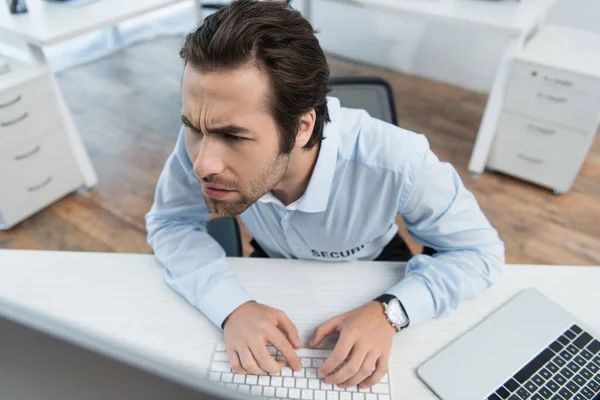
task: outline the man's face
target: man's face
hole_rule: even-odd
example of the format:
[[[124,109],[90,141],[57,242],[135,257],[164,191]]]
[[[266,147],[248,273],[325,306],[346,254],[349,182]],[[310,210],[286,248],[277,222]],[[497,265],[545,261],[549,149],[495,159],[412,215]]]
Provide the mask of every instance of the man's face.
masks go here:
[[[182,120],[185,126],[185,141],[188,154],[193,164],[193,171],[201,184],[207,206],[211,212],[226,216],[239,215],[275,186],[285,174],[289,163],[289,155],[279,155],[279,138],[275,123],[267,108],[269,92],[268,80],[257,68],[249,66],[233,70],[204,73],[196,70],[188,64],[184,69],[182,96]]]

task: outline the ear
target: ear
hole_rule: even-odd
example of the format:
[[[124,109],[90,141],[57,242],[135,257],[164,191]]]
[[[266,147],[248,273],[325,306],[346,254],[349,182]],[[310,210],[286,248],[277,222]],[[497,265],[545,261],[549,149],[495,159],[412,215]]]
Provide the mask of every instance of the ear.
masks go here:
[[[301,148],[305,146],[310,139],[315,125],[316,119],[316,113],[314,109],[301,116],[300,120],[299,129],[297,134],[295,143],[295,147]]]

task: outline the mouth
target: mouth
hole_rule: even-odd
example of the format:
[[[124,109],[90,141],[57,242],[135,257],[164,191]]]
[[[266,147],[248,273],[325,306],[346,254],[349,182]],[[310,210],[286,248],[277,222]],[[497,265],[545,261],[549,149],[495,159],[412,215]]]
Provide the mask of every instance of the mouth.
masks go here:
[[[211,198],[219,200],[224,200],[232,196],[236,191],[232,190],[224,189],[214,185],[210,185],[203,183],[201,183],[202,190],[205,195]]]

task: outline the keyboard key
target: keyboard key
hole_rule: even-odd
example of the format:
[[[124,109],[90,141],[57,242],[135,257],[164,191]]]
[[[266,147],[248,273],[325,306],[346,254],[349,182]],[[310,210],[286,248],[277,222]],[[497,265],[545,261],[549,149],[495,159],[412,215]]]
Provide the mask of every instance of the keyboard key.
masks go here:
[[[581,389],[580,393],[581,393],[588,399],[592,399],[594,396],[594,394],[589,388],[585,387]]]
[[[551,359],[554,355],[552,351],[546,348],[518,372],[516,373],[514,377],[518,382],[523,383],[525,382],[541,368]]]
[[[366,400],[378,400],[378,396],[375,394],[366,394]]]
[[[256,385],[258,382],[258,376],[256,375],[247,375],[246,380],[246,384],[252,385]]]
[[[553,394],[548,388],[544,387],[537,392],[541,394],[545,400],[546,399],[549,399],[552,395]]]
[[[520,399],[528,399],[530,396],[531,394],[524,388],[522,387],[517,390],[517,393],[520,397]]]
[[[580,374],[587,380],[589,380],[593,378],[593,375],[588,369],[584,368],[580,371]]]
[[[388,383],[389,381],[389,375],[386,373],[383,377],[381,381],[381,383]]]
[[[293,374],[293,370],[289,367],[283,367],[280,373],[281,376],[286,377],[291,377]]]
[[[586,382],[587,382],[586,379],[581,376],[582,375],[577,374],[574,378],[574,380],[580,387],[585,386]]]
[[[554,379],[559,385],[560,386],[564,385],[567,381],[561,374],[558,374],[554,376]]]
[[[238,385],[234,383],[229,383],[225,386],[229,389],[232,390],[237,391],[237,389]]]
[[[371,389],[372,393],[385,394],[386,394],[390,393],[389,388],[390,387],[386,384],[382,384],[380,383],[371,387]]]
[[[231,372],[231,370],[230,366],[228,362],[222,362],[214,361],[211,366],[211,370],[217,372]]]
[[[279,376],[272,376],[270,385],[276,387],[281,387],[283,383],[283,378]]]
[[[569,381],[566,386],[568,389],[574,393],[575,393],[579,390],[579,386],[573,381]]]
[[[327,394],[327,400],[338,400],[339,396],[339,393],[334,391],[328,391]]]
[[[326,381],[321,381],[321,389],[326,390],[332,390],[332,385],[325,382]]]
[[[555,382],[552,380],[548,382],[546,386],[554,393],[555,393],[560,389],[560,385],[559,385]]]
[[[600,391],[600,384],[599,384],[593,380],[589,382],[587,386],[589,389],[596,393]]]
[[[594,378],[594,380],[598,383],[600,383],[600,374],[597,374]]]
[[[269,386],[271,377],[267,375],[260,375],[258,379],[258,384],[262,386]]]
[[[371,392],[370,389],[371,388],[359,388],[359,392],[362,393],[369,393]]]
[[[593,360],[593,362],[597,363],[595,364],[598,365],[600,368],[600,356],[596,356]]]
[[[316,379],[309,379],[308,382],[308,387],[311,389],[320,389],[320,380]]]
[[[267,397],[271,396],[275,396],[275,392],[276,388],[271,386],[265,386],[267,387],[263,387],[263,396]]]
[[[509,392],[503,387],[499,387],[501,388],[497,389],[496,394],[498,394],[502,399],[506,399],[510,396],[510,392]]]
[[[581,394],[577,393],[573,398],[575,400],[586,400],[586,398]]]
[[[600,352],[600,342],[597,340],[593,340],[592,342],[588,344],[587,349],[589,351],[593,354],[596,354]]]
[[[560,395],[556,394],[550,399],[553,400],[563,400],[563,399]]]
[[[571,363],[567,364],[567,368],[568,368],[573,372],[577,372],[579,371],[581,367],[577,364],[574,362],[569,362]]]
[[[303,389],[306,389],[308,384],[308,380],[305,378],[297,378],[296,381],[296,387]]]
[[[589,369],[593,374],[597,373],[600,369],[597,365],[592,362],[590,362],[586,367],[586,369]]]
[[[351,386],[347,388],[346,387],[346,391],[353,392],[358,392],[358,387],[356,384],[355,386]]]
[[[544,368],[540,371],[540,375],[544,377],[544,379],[549,380],[552,375],[552,373],[545,368]]]
[[[572,358],[572,354],[569,352],[565,350],[563,350],[560,354],[561,357],[567,361],[571,360]]]
[[[488,400],[502,400],[502,398],[496,394],[494,393],[490,395],[487,399]]]
[[[246,375],[238,374],[234,374],[233,381],[235,383],[240,384],[244,384],[246,379]]]
[[[322,367],[320,366],[324,363],[324,359],[317,358],[313,358],[312,361],[312,367],[317,368]]]
[[[563,387],[559,392],[562,397],[566,400],[568,400],[574,395],[568,389]]]
[[[293,371],[293,376],[296,377],[304,377],[305,375],[305,370],[303,368],[298,371]]]
[[[588,362],[584,358],[578,355],[579,356],[576,356],[574,361],[580,366],[583,367]]]
[[[250,394],[254,396],[262,396],[262,389],[264,389],[260,386],[252,386],[251,389]]]
[[[508,400],[521,400],[521,398],[516,394],[512,394],[514,395],[510,396]]]
[[[277,353],[277,349],[275,347],[271,346],[267,346],[267,350],[270,355],[275,356]]]
[[[283,387],[280,387],[276,388],[276,397],[281,398],[287,398],[288,396],[288,389]],[[312,396],[309,398],[312,399]]]
[[[312,366],[312,362],[310,358],[301,358],[301,364],[303,368],[307,368]]]
[[[352,400],[365,400],[365,395],[362,393],[354,393],[352,397]]]
[[[567,345],[567,349],[572,355],[576,355],[579,351],[580,349],[572,344],[568,346]]]
[[[322,390],[318,390],[314,391],[314,396],[315,400],[326,400],[327,396],[326,392]]]
[[[533,381],[529,381],[524,385],[527,390],[532,393],[536,391],[538,387]]]
[[[250,394],[250,386],[248,385],[239,385],[238,390],[240,393],[245,394]]]
[[[288,390],[288,394],[289,398],[294,399],[300,399],[301,397],[301,390],[297,388],[291,388]]]
[[[291,377],[285,377],[283,380],[283,387],[291,388],[295,387],[295,378]]]
[[[219,343],[218,343],[216,347],[216,351],[220,352],[224,352],[226,351],[226,347],[225,343],[221,342]]]
[[[381,400],[391,400],[391,397],[390,396],[385,394],[380,394],[382,395],[379,395],[378,399]]]
[[[565,346],[567,346],[570,342],[570,341],[567,337],[563,335],[564,336],[560,336],[557,340],[562,344]]]
[[[572,340],[578,335],[576,334],[572,331],[569,330],[564,333],[564,334],[568,339]]]
[[[335,385],[333,385],[333,390],[338,391],[343,391],[345,390],[340,387],[341,386]]]
[[[539,393],[538,395],[537,393],[532,396],[534,397],[531,397],[531,400],[543,400],[543,398]]]
[[[579,334],[583,331],[582,330],[579,326],[575,325],[573,325],[570,329],[577,334]]]
[[[306,377],[309,378],[318,378],[317,368],[306,368]]]
[[[566,361],[560,357],[558,356],[556,356],[553,360],[554,363],[560,367],[563,367],[566,363]]]
[[[558,367],[555,363],[551,362],[547,364],[546,368],[552,372],[553,374],[557,372],[558,372],[559,368]]]
[[[565,367],[560,372],[565,378],[570,379],[574,374],[571,370]]]
[[[584,349],[589,342],[593,340],[593,337],[586,332],[583,332],[573,343],[574,345],[580,349]]]
[[[226,362],[228,363],[229,361],[227,353],[217,352],[214,355],[213,360],[216,361]]]
[[[510,392],[514,392],[519,386],[519,385],[514,379],[510,379],[506,382],[505,382],[503,386]]]
[[[341,392],[340,395],[340,400],[352,400],[352,394],[348,392]]]
[[[209,380],[215,382],[219,382],[221,378],[221,373],[215,372],[210,372],[209,376]]]
[[[532,379],[535,383],[537,386],[541,386],[545,383],[545,379],[543,378],[538,374],[539,375],[535,375]]]
[[[589,360],[593,358],[593,354],[591,353],[586,349],[585,349],[579,354],[587,360]]]
[[[549,346],[553,351],[557,353],[561,351],[563,349],[564,345],[557,340],[558,341],[555,341]]]

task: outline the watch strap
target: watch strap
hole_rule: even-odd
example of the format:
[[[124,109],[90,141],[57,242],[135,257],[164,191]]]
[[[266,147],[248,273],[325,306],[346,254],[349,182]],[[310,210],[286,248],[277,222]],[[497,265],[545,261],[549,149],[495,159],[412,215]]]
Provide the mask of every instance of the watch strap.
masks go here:
[[[373,300],[383,303],[387,303],[391,300],[395,298],[396,298],[396,296],[389,294],[384,294]]]

